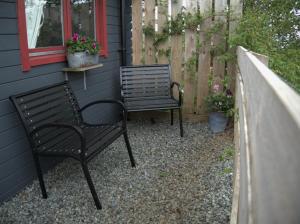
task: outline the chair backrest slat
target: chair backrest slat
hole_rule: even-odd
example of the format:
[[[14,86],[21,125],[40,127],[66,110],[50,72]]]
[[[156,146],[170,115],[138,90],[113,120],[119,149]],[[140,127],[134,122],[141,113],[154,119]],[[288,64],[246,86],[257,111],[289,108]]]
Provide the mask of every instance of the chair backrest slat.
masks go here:
[[[19,95],[11,96],[11,100],[12,100],[15,106],[18,111],[20,117],[27,132],[29,133],[40,126],[47,123],[61,123],[78,124],[82,123],[82,118],[80,113],[78,112],[79,108],[76,98],[67,82],[61,83],[20,94]],[[40,144],[53,141],[50,143],[46,143],[51,145],[55,144],[54,137],[57,133],[63,138],[67,137],[67,134],[62,131],[56,133],[52,131],[47,130],[43,130],[33,137],[33,140],[36,146]]]
[[[125,102],[127,99],[138,98],[149,97],[170,96],[170,65],[144,65],[142,66],[131,66],[121,67],[120,72],[121,89]]]

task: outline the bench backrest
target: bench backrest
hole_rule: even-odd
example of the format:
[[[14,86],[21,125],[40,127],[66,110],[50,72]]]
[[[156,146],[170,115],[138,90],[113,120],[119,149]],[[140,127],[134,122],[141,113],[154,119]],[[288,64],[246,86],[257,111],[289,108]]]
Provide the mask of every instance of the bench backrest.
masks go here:
[[[171,74],[169,65],[143,65],[139,66],[124,66],[120,68],[120,74],[121,90],[122,96],[125,101],[134,98],[153,97],[166,96],[170,96],[170,86],[171,78],[170,74]]]
[[[28,134],[35,129],[40,126],[47,123],[61,123],[78,124],[82,121],[82,117],[78,111],[79,107],[76,99],[73,93],[71,88],[67,82],[64,82],[34,90],[16,95],[9,97],[13,103],[26,130]]]

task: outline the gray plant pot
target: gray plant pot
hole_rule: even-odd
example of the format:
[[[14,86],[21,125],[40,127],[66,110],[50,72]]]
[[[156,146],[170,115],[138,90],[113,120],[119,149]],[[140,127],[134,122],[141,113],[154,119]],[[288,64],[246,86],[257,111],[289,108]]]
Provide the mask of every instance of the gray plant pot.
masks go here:
[[[86,64],[89,65],[94,65],[99,63],[99,55],[97,54],[93,55],[87,54],[86,57]]]
[[[86,52],[75,52],[77,53],[69,54],[68,53],[67,58],[69,67],[73,68],[77,68],[86,66]]]
[[[209,115],[209,126],[212,132],[215,133],[219,133],[224,132],[224,131],[226,127],[228,122],[228,118],[224,113],[220,112],[211,112]]]

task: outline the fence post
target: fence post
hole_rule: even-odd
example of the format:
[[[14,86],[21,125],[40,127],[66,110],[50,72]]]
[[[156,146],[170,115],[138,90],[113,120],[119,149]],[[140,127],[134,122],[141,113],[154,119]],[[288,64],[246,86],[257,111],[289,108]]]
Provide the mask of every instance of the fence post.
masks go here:
[[[209,90],[208,85],[208,78],[210,74],[210,68],[211,58],[210,49],[211,39],[207,37],[206,31],[210,28],[212,21],[212,19],[210,15],[212,12],[212,0],[204,0],[200,1],[200,12],[203,17],[204,15],[204,20],[200,27],[200,43],[201,47],[199,53],[198,67],[197,100],[197,114],[203,115],[206,114],[205,99],[205,98],[208,94]]]
[[[158,13],[158,21],[157,19],[158,31],[160,33],[162,33],[164,27],[168,20],[168,1],[158,1],[157,9]],[[169,37],[163,44],[162,42],[158,48],[158,52],[157,59],[159,64],[167,64],[169,63],[169,59],[167,55],[167,53],[169,49]]]
[[[181,84],[183,84],[183,72],[182,68],[183,62],[183,36],[182,34],[178,34],[171,37],[171,60],[172,76],[172,80],[177,82]],[[172,8],[171,13],[172,19],[176,18],[178,14],[182,12],[183,3],[182,0],[177,0],[177,2],[171,2],[171,6]],[[174,96],[176,96],[179,94],[175,93],[178,94]]]
[[[141,64],[142,54],[142,37],[143,39],[142,32],[142,1],[140,0],[132,0],[132,47],[132,61],[133,65],[137,65]]]
[[[227,4],[227,0],[216,0],[215,3],[215,10],[214,8],[215,14],[214,19],[214,23],[213,25],[223,24],[222,26],[220,25],[221,29],[219,32],[214,34],[213,40],[213,44],[215,51],[215,52],[220,51],[225,51],[226,44],[226,40],[224,35],[226,30],[226,22],[227,22],[225,13],[226,13]],[[214,55],[213,62],[213,71],[215,79],[220,85],[222,80],[224,79],[225,69],[225,62],[220,60],[220,58],[218,55]]]
[[[195,31],[186,28],[185,33],[185,62],[184,83],[184,102],[183,109],[184,113],[189,114],[193,114],[195,109],[194,105],[195,101],[195,85],[196,67],[196,63],[193,62],[193,57],[195,57],[196,49],[196,41],[197,35],[195,35]],[[197,11],[197,1],[193,0],[188,0],[187,3],[186,11],[191,13],[194,14],[196,9]]]
[[[150,26],[148,25],[155,27],[155,0],[146,0],[145,3],[145,26]],[[155,62],[155,50],[153,45],[153,41],[152,37],[149,37],[145,36],[145,64],[154,64]]]

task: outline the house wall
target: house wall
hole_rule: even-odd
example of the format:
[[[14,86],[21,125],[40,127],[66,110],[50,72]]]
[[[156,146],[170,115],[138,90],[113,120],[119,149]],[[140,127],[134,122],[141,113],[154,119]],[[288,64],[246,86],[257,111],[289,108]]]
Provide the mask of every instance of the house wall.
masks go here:
[[[24,131],[18,118],[16,112],[8,98],[11,95],[65,80],[61,69],[67,65],[62,63],[51,64],[32,68],[29,72],[22,72],[20,56],[17,20],[16,0],[0,0],[0,202],[7,200],[31,182],[35,176],[35,171],[31,154],[31,150]],[[109,98],[115,98],[119,99],[119,77],[120,55],[119,51],[120,47],[120,7],[119,0],[107,0],[107,23],[109,54],[108,58],[101,58],[102,68],[88,72],[87,77],[87,90],[83,90],[83,78],[81,74],[70,74],[69,79],[81,106],[93,100]],[[115,108],[100,107],[101,113],[95,113],[91,112],[85,115],[88,120],[109,120],[114,118],[116,114]],[[42,160],[43,169],[46,170],[55,164],[55,160],[47,158]],[[130,9],[125,11],[130,14]]]
[[[126,59],[127,65],[131,65],[132,63],[132,26],[132,10],[131,6],[132,4],[132,0],[125,0],[125,21],[126,33],[125,37],[126,41]]]

